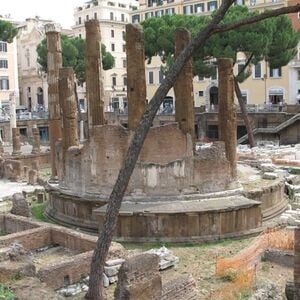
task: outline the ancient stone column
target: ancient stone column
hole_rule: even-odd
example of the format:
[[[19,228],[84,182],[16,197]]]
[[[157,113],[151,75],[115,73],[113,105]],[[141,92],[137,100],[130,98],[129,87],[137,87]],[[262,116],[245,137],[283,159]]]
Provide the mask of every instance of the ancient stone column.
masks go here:
[[[194,140],[195,136],[194,102],[193,87],[193,80],[192,59],[189,59],[178,76],[174,86],[175,98],[175,121],[179,123],[180,129],[186,134],[190,134]],[[189,31],[184,28],[177,28],[175,32],[175,58],[179,56],[179,55],[188,44],[191,40],[191,35]]]
[[[62,109],[63,127],[63,139],[62,137],[63,143],[63,149],[65,153],[69,147],[79,145],[77,122],[77,106],[76,97],[74,91],[74,87],[75,81],[73,69],[70,67],[65,68],[61,68],[59,72],[59,93],[60,105]]]
[[[32,128],[33,139],[31,140],[33,141],[32,148],[32,152],[30,153],[35,154],[40,153],[40,137],[39,130],[36,126],[35,124],[35,127]]]
[[[51,166],[52,174],[51,176],[53,180],[57,176],[56,161],[56,157],[55,144],[57,140],[61,138],[61,126],[60,113],[59,96],[58,85],[59,73],[59,69],[62,65],[62,54],[60,34],[60,26],[57,24],[45,24],[45,30],[47,38],[47,45],[48,53],[47,57],[48,77],[48,96],[49,118],[49,135],[51,151]]]
[[[219,119],[219,139],[225,142],[225,146],[226,156],[231,166],[231,174],[234,179],[237,175],[236,150],[237,143],[236,122],[236,117],[234,101],[234,88],[233,67],[233,63],[231,59],[224,58],[220,58],[218,61],[219,91],[218,96],[219,94],[219,111],[218,115]]]
[[[300,299],[300,229],[298,226],[294,231],[294,299]]]
[[[10,128],[11,142],[13,138],[12,128],[16,128],[17,127],[16,116],[16,92],[11,92],[9,95],[10,113]]]
[[[19,128],[12,128],[12,142],[13,148],[12,155],[20,155],[21,153],[21,148],[20,137],[20,133]]]
[[[127,86],[128,108],[128,127],[131,131],[136,129],[143,114],[145,109],[146,97],[145,65],[144,42],[144,35],[142,27],[138,24],[126,24],[126,42],[127,64]]]
[[[99,24],[99,20],[90,20],[85,23],[86,35],[86,92],[88,104],[88,111],[89,129],[96,125],[101,125],[105,124],[104,109],[104,95],[103,84],[102,71],[101,48],[101,38]]]
[[[3,142],[0,136],[0,157],[4,152]]]

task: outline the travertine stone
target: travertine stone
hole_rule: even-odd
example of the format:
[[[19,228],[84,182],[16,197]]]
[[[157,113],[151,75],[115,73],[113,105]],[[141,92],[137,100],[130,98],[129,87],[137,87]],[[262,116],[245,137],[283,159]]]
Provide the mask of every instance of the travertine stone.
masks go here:
[[[47,39],[47,45],[48,53],[47,57],[48,77],[49,120],[49,135],[51,150],[51,162],[52,178],[57,177],[56,163],[55,165],[56,157],[55,144],[58,139],[61,138],[60,110],[59,99],[58,83],[59,75],[59,69],[62,65],[62,56],[61,41],[59,31],[59,27],[55,24],[47,24],[45,28]]]
[[[89,129],[96,125],[101,125],[105,124],[104,109],[104,96],[103,83],[102,72],[101,49],[101,38],[99,24],[99,20],[90,20],[85,23],[86,35],[86,91],[88,103],[88,107]]]
[[[179,123],[180,129],[185,133],[190,133],[194,140],[195,134],[194,106],[193,85],[193,80],[192,59],[189,59],[185,65],[177,78],[174,88],[175,96],[176,100],[175,104],[176,108],[175,115],[175,121]],[[184,28],[177,28],[175,32],[175,57],[178,57],[183,50],[189,43],[191,40],[191,35],[189,31]]]
[[[12,140],[13,148],[12,155],[17,155],[21,154],[21,148],[20,137],[20,133],[19,128],[12,128],[12,133],[13,137]]]
[[[143,114],[145,109],[146,95],[145,67],[144,40],[144,35],[142,27],[138,24],[126,24],[126,42],[127,64],[127,85],[128,107],[128,127],[131,131],[136,129]]]
[[[32,154],[35,154],[40,153],[40,136],[39,131],[37,127],[33,127],[32,129],[33,137]]]
[[[236,148],[237,144],[236,125],[236,115],[234,101],[234,87],[233,68],[233,64],[232,59],[224,58],[219,58],[218,61],[219,90],[219,139],[225,142],[225,148],[226,156],[231,166],[231,174],[234,179],[237,175]]]
[[[69,67],[67,68],[61,68],[59,74],[59,93],[60,105],[62,109],[63,129],[63,144],[64,152],[68,150],[69,147],[79,145],[78,133],[77,122],[77,106],[76,99],[74,91],[74,82],[75,82],[73,69]]]

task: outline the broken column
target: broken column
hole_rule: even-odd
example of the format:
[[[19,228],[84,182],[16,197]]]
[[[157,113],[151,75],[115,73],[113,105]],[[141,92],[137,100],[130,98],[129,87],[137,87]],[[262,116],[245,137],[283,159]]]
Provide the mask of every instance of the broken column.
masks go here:
[[[10,113],[10,126],[11,142],[13,139],[13,134],[12,129],[17,127],[16,116],[16,94],[15,92],[11,92],[9,95]]]
[[[145,109],[146,95],[145,67],[144,40],[144,35],[142,27],[138,24],[126,24],[126,42],[127,64],[127,86],[128,108],[128,127],[131,131],[136,129],[143,114]]]
[[[47,45],[48,53],[47,57],[48,79],[48,85],[49,127],[49,135],[51,151],[51,169],[52,173],[51,176],[53,180],[57,176],[56,161],[56,157],[55,144],[57,140],[61,138],[61,126],[60,115],[59,94],[58,87],[59,69],[62,65],[62,54],[60,34],[60,25],[51,23],[53,24],[45,24],[45,30],[47,38]]]
[[[118,274],[118,282],[116,290],[114,295],[116,300],[128,300],[151,299],[161,299],[162,287],[162,283],[161,278],[158,267],[159,261],[159,257],[154,254],[141,254],[136,256],[131,257],[124,262],[121,267]]]
[[[234,87],[233,68],[233,64],[232,59],[224,58],[219,58],[218,61],[219,93],[219,111],[218,115],[219,119],[219,140],[224,141],[225,143],[225,147],[226,157],[230,163],[231,169],[231,174],[234,179],[237,175],[236,148],[237,144],[236,121],[236,117],[234,101]]]
[[[21,153],[21,148],[20,137],[20,133],[19,128],[12,128],[12,140],[13,148],[12,155],[20,155]]]
[[[294,229],[294,299],[300,299],[300,228],[298,227]]]
[[[105,124],[104,109],[104,95],[103,84],[102,71],[101,48],[101,38],[99,24],[99,20],[90,20],[85,23],[86,35],[86,92],[88,104],[88,115],[89,129],[96,125],[101,125]]]
[[[193,84],[193,78],[192,59],[189,59],[184,66],[182,70],[177,78],[174,86],[175,98],[175,121],[178,122],[180,129],[186,134],[190,134],[194,140],[195,136],[195,130],[194,107]],[[175,57],[176,59],[186,46],[190,43],[191,39],[191,35],[189,31],[184,28],[177,28],[175,32]]]
[[[63,129],[63,150],[65,154],[69,147],[79,145],[78,133],[77,122],[77,106],[76,97],[74,91],[74,87],[75,81],[73,69],[70,66],[65,68],[61,68],[59,72],[59,93],[60,105],[62,109]]]
[[[35,154],[40,153],[40,137],[39,130],[36,126],[35,124],[35,127],[32,128],[33,140],[32,148],[32,152],[30,153]]]

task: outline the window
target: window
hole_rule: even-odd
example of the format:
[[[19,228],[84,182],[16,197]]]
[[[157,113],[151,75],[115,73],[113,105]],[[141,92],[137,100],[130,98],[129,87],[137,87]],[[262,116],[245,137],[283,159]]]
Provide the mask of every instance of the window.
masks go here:
[[[300,70],[298,70],[297,73],[297,80],[300,80]]]
[[[255,6],[256,4],[256,0],[250,0],[250,6]]]
[[[154,75],[152,71],[149,71],[149,84],[154,84]]]
[[[111,30],[111,37],[114,38],[114,30]]]
[[[119,109],[119,98],[117,97],[112,97],[112,108],[115,109]]]
[[[168,15],[173,15],[175,12],[175,8],[169,8],[165,10],[165,13]]]
[[[121,21],[124,22],[125,22],[125,15],[123,14],[121,14]]]
[[[5,42],[0,42],[0,52],[7,52],[7,43]]]
[[[126,86],[127,86],[127,77],[123,77],[123,85]]]
[[[80,40],[82,37],[82,35],[80,33],[79,36]]]
[[[198,92],[199,96],[199,97],[203,97],[204,95],[204,91],[203,90]]]
[[[1,77],[0,78],[0,90],[9,90],[9,81],[8,77],[3,77],[5,76]]]
[[[80,26],[81,22],[81,17],[79,17],[78,19],[78,23]]]
[[[111,51],[115,51],[115,44],[113,42],[111,45]]]
[[[126,38],[126,36],[125,31],[122,31],[122,37],[124,41]]]
[[[89,15],[86,15],[86,21],[90,20],[89,19]]]
[[[27,67],[30,67],[30,50],[28,49],[26,49],[25,58],[26,56]]]
[[[198,4],[195,4],[194,9],[195,7],[195,13],[199,13],[204,12],[204,4],[202,3]]]
[[[116,86],[116,78],[114,75],[112,78],[112,86]]]
[[[212,72],[211,79],[213,80],[217,80],[217,66],[213,65],[215,66],[212,66]]]
[[[7,69],[8,67],[8,61],[6,59],[2,59],[1,61],[0,59],[0,69],[3,68]]]
[[[140,15],[133,15],[132,18],[132,23],[139,23],[140,21]]]
[[[127,63],[126,59],[123,59],[123,68],[126,68],[127,67]]]
[[[278,78],[282,76],[282,72],[281,67],[277,68],[270,68],[270,77],[274,78]]]
[[[163,83],[162,82],[165,76],[164,75],[162,71],[160,69],[159,74],[159,83]]]
[[[155,2],[155,0],[148,0],[147,3],[148,7],[152,7],[153,6],[153,2]]]
[[[235,3],[237,5],[245,5],[245,0],[236,0]]]
[[[94,15],[94,19],[97,20],[97,12],[95,12]]]
[[[183,9],[184,14],[189,15],[193,13],[193,6],[191,5],[187,5],[189,6],[184,6]]]
[[[153,12],[149,12],[145,13],[145,20],[152,17],[153,16]]]
[[[156,11],[155,14],[156,17],[160,17],[163,16],[164,12],[163,10],[158,10],[160,11]]]
[[[261,68],[261,63],[259,63],[255,65],[254,68],[254,78],[260,78],[262,77]]]
[[[217,1],[211,1],[207,3],[208,12],[209,11],[211,12],[217,9]]]
[[[126,45],[124,44],[122,45],[123,51],[124,52],[126,52]]]
[[[247,104],[247,91],[241,91],[241,93],[244,104]]]
[[[238,73],[236,74],[240,74],[243,69],[245,65],[246,64],[241,63],[239,64],[238,65]]]
[[[114,20],[114,16],[113,12],[110,12],[110,20]]]

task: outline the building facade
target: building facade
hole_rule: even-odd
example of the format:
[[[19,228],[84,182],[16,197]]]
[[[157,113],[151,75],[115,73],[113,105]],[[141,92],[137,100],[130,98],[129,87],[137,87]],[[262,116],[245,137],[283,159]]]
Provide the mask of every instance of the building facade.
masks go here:
[[[116,110],[125,111],[127,106],[127,84],[126,63],[125,40],[125,25],[130,22],[130,17],[129,13],[131,9],[136,9],[138,6],[138,1],[132,0],[131,1],[121,0],[99,1],[87,1],[84,6],[77,7],[74,11],[74,20],[75,24],[72,28],[75,36],[85,38],[85,21],[92,19],[98,19],[100,24],[101,38],[102,43],[106,46],[106,50],[112,54],[115,60],[115,63],[113,68],[104,72],[104,83],[105,97],[104,102],[106,111],[112,111]]]
[[[281,68],[271,69],[266,61],[261,61],[256,66],[252,66],[252,75],[240,85],[244,99],[247,104],[267,106],[265,105],[278,105],[281,103],[295,103],[295,94],[290,95],[290,82],[289,67],[285,66]],[[193,0],[189,1],[171,0],[140,0],[140,5],[139,9],[131,12],[131,21],[134,23],[141,22],[151,17],[159,17],[163,15],[184,14],[207,15],[211,13],[220,6],[221,1],[199,1]],[[208,110],[215,109],[218,104],[218,75],[208,78],[194,78],[194,92],[195,106],[198,107],[205,105]],[[162,80],[161,65],[161,60],[157,57],[152,60],[150,65],[146,64],[147,92],[147,98],[151,99]],[[266,9],[273,9],[283,7],[288,5],[288,1],[282,0],[277,1],[271,0],[249,0],[251,1],[238,0],[236,4],[243,5],[247,5],[251,9],[262,11]],[[170,106],[175,107],[174,93],[173,89],[171,89],[166,100],[161,109],[164,111]],[[234,71],[236,75],[240,65],[246,63],[242,53],[240,53],[237,58]]]

